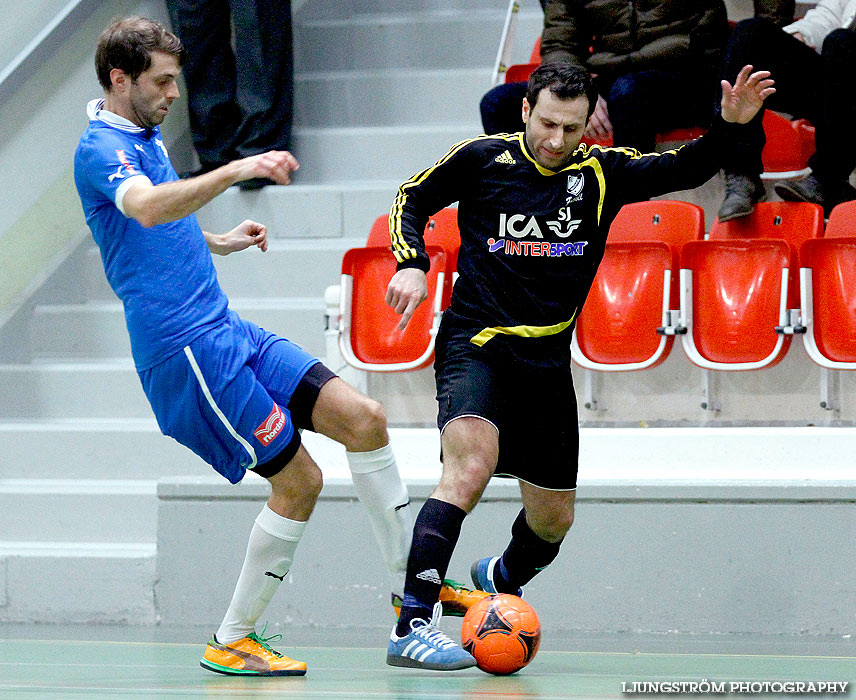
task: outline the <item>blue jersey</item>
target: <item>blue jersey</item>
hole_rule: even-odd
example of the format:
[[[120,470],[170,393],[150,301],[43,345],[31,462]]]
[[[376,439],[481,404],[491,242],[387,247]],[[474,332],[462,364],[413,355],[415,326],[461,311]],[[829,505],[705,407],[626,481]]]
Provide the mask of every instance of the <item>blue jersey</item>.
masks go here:
[[[123,198],[131,184],[143,177],[155,185],[179,179],[171,164],[158,127],[145,129],[102,109],[104,100],[93,100],[88,107],[90,122],[79,143],[74,160],[75,181],[88,225],[99,248],[108,281],[123,304],[135,364],[138,370],[151,368],[182,349],[200,335],[226,321],[228,302],[218,283],[211,255],[201,229],[194,214],[176,221],[146,228],[124,214]]]

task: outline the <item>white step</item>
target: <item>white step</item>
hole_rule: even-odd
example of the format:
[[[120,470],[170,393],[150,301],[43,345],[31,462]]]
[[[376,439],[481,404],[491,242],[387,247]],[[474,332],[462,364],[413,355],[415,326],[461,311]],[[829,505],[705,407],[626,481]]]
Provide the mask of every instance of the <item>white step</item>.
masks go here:
[[[344,20],[354,17],[364,17],[372,15],[394,14],[399,15],[406,12],[420,11],[424,13],[456,12],[482,10],[487,7],[502,10],[509,4],[503,0],[361,0],[357,2],[344,3],[340,0],[312,0],[303,5],[296,16],[299,21],[326,19],[330,20],[335,19]],[[537,0],[522,0],[521,5],[526,9],[537,7]]]
[[[0,479],[0,529],[4,539],[20,541],[89,542],[126,542],[149,543],[156,541],[157,512],[156,480],[138,480],[54,479],[24,479]],[[62,463],[57,465],[57,474],[62,474]]]
[[[497,52],[505,18],[507,3],[503,0],[491,0],[478,8],[463,8],[434,12],[408,6],[398,12],[357,15],[334,18],[302,18],[295,34],[295,64],[297,73],[310,72],[320,66],[333,70],[391,68],[449,68],[450,64],[459,67],[492,67]],[[515,58],[519,55],[528,58],[535,38],[540,34],[543,24],[543,15],[536,4],[532,9],[519,12]]]
[[[156,575],[156,547],[155,543],[101,542],[44,542],[10,541],[0,539],[0,621],[22,623],[104,623],[153,624],[157,622],[154,597],[154,587]]]
[[[332,140],[320,146],[326,155],[323,159],[314,150],[319,133],[312,132],[304,135],[302,147],[297,136],[293,149],[301,163],[293,184],[287,187],[272,186],[246,193],[235,187],[231,188],[198,211],[197,217],[203,229],[217,233],[225,232],[248,218],[267,225],[270,239],[362,237],[366,235],[375,217],[389,211],[399,186],[410,174],[388,176],[381,171],[367,170],[355,174],[347,164],[338,170],[349,173],[343,177],[333,177],[318,168],[328,159],[348,158],[354,147],[348,142],[349,132],[327,134]],[[300,154],[304,146],[306,157]]]
[[[297,77],[295,88],[295,122],[299,127],[394,126],[414,126],[422,124],[440,124],[471,123],[478,118],[479,97],[490,88],[491,68],[485,67],[436,70],[390,68],[381,70],[312,72]]]
[[[361,237],[326,239],[313,239],[273,241],[265,254],[232,255],[215,259],[219,282],[230,299],[248,299],[252,297],[260,300],[271,297],[304,297],[323,298],[327,286],[339,283],[343,256],[348,249],[365,246],[369,231],[367,227]]]
[[[482,131],[476,108],[470,123],[405,127],[299,128],[294,130],[294,150],[301,163],[301,182],[363,181],[367,178],[390,180],[401,183],[438,160],[457,142],[478,136]]]
[[[230,299],[312,297],[323,298],[326,287],[339,281],[342,259],[347,249],[365,246],[369,231],[368,227],[360,237],[321,239],[272,240],[266,253],[254,250],[222,257],[217,255],[214,260],[220,285]],[[93,247],[88,253],[84,276],[86,280],[86,300],[92,302],[116,301],[116,297],[106,280],[98,250]]]
[[[136,479],[156,480],[163,477],[180,475],[208,476],[212,469],[192,452],[172,439],[161,434],[154,417],[139,419],[74,419],[47,421],[23,421],[0,423],[0,452],[4,457],[0,462],[0,479],[41,479],[48,478],[113,480]]]
[[[119,418],[151,418],[151,410],[129,356],[123,360],[105,361],[52,363],[25,365],[0,365],[0,420],[61,419],[84,417]]]
[[[73,304],[41,305],[35,308],[31,323],[31,338],[34,358],[51,361],[62,360],[80,360],[96,358],[128,358],[131,352],[122,303],[116,302],[91,302],[83,305]],[[316,355],[324,352],[324,302],[322,296],[310,298],[292,299],[274,298],[230,299],[230,307],[243,318],[294,341]],[[338,281],[332,274],[325,282],[333,285]]]

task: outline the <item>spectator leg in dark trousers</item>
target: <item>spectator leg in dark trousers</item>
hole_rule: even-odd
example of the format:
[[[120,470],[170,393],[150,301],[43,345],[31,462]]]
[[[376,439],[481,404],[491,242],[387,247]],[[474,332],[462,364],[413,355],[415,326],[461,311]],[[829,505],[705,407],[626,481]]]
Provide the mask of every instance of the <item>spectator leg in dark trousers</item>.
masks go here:
[[[480,110],[483,128],[485,134],[506,133],[515,133],[524,129],[522,118],[522,101],[526,94],[527,82],[514,82],[506,84],[501,84],[488,91],[483,97],[480,103]]]
[[[290,147],[293,110],[293,74],[290,0],[166,0],[174,30],[190,54],[183,70],[187,86],[190,123],[193,141],[204,170],[234,159],[274,149],[284,150]],[[237,51],[233,53],[231,37],[233,24]],[[246,181],[247,186],[266,184]]]
[[[599,91],[606,101],[610,121],[613,128],[613,145],[635,148],[643,153],[654,152],[657,134],[674,129],[709,125],[713,114],[716,95],[716,82],[713,77],[702,78],[698,72],[684,72],[656,70],[646,70],[621,75],[616,80],[595,79]]]
[[[776,92],[768,98],[745,132],[745,138],[735,145],[725,169],[726,183],[726,196],[719,213],[720,220],[727,220],[752,213],[755,203],[765,198],[765,190],[759,176],[763,169],[761,154],[766,141],[762,124],[764,109],[768,108],[811,120],[823,102],[823,81],[820,56],[811,48],[764,19],[753,18],[740,22],[735,28],[726,50],[723,77],[733,84],[740,69],[749,64],[756,70],[769,70],[775,82]]]
[[[777,185],[776,190],[783,198],[814,201],[823,205],[828,213],[838,203],[856,198],[856,192],[848,183],[848,178],[856,165],[856,137],[853,127],[856,122],[856,32],[846,29],[838,29],[827,35],[822,46],[820,71],[816,77],[822,88],[817,103],[811,104],[806,112],[807,117],[816,127],[816,152],[808,162],[813,174],[804,180]]]
[[[290,147],[293,112],[293,67],[292,26],[290,0],[231,0],[232,17],[235,26],[237,78],[236,97],[242,113],[242,121],[235,138],[235,149],[239,156],[248,156],[274,149],[286,150]]]
[[[182,69],[187,89],[190,128],[195,149],[204,170],[211,169],[235,158],[232,139],[241,122],[241,114],[235,98],[236,89],[235,61],[231,47],[230,9],[227,0],[166,0],[173,28],[188,52],[188,59]]]

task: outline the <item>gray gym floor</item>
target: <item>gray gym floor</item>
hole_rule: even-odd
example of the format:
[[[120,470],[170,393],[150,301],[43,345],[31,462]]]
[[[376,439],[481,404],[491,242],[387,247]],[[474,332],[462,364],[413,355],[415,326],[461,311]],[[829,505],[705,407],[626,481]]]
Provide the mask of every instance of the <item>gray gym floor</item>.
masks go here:
[[[835,697],[856,697],[856,640],[845,638],[730,638],[671,635],[647,636],[629,634],[560,636],[546,631],[538,654],[529,666],[511,677],[492,677],[476,669],[446,673],[393,668],[385,664],[385,632],[377,628],[299,629],[288,631],[288,638],[273,645],[288,655],[308,662],[308,674],[301,678],[259,678],[227,677],[206,671],[197,665],[211,629],[192,627],[57,626],[0,624],[0,697],[4,700],[55,698],[150,699],[194,697],[231,698],[344,698],[478,700],[493,698],[633,698],[622,691],[641,681],[711,681],[728,683],[742,681],[849,681],[847,693]],[[452,636],[458,621],[447,617],[441,625]]]

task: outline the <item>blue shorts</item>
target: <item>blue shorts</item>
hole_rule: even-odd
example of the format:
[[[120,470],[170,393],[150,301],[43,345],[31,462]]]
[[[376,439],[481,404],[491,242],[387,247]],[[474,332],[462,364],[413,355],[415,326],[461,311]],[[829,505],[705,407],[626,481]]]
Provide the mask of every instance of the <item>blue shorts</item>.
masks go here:
[[[185,348],[160,364],[139,373],[142,384],[162,431],[193,451],[232,483],[240,482],[247,470],[262,465],[289,449],[291,458],[299,448],[300,438],[288,407],[291,398],[307,371],[319,361],[297,345],[244,320],[230,311],[225,322],[195,339]]]

